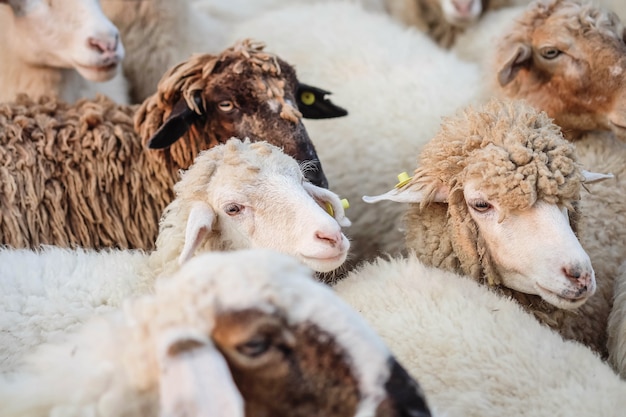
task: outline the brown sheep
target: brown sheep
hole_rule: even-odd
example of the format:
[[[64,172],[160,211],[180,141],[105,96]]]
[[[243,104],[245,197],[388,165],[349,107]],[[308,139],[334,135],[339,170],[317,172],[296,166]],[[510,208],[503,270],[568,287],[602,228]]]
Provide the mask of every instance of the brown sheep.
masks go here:
[[[496,90],[506,97],[524,99],[537,108],[546,111],[562,129],[568,139],[578,139],[585,131],[598,130],[613,130],[618,136],[626,137],[626,49],[624,28],[618,17],[614,13],[581,0],[536,0],[515,22],[512,28],[500,43],[494,59],[497,82]]]
[[[118,105],[103,97],[70,105],[52,98],[44,98],[34,101],[22,95],[16,102],[0,105],[0,180],[2,184],[0,195],[0,243],[19,248],[50,244],[66,247],[80,246],[90,248],[110,247],[152,249],[158,232],[158,220],[165,207],[173,198],[173,187],[179,176],[179,170],[188,168],[198,153],[234,136],[258,141],[265,140],[279,147],[308,167],[307,176],[316,185],[327,186],[317,155],[301,121],[301,114],[295,107],[298,82],[294,69],[276,56],[263,51],[263,45],[245,40],[217,55],[196,55],[167,72],[159,84],[158,92],[146,100],[140,107]],[[145,150],[145,143],[161,150]]]

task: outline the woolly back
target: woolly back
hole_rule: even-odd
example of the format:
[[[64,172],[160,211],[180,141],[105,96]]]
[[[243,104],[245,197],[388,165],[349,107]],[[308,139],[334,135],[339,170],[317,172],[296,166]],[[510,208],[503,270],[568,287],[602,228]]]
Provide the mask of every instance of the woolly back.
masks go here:
[[[251,131],[247,134],[241,131],[242,127],[233,122],[228,126],[216,119],[215,107],[218,102],[239,97],[240,101],[257,102],[274,99],[280,107],[279,117],[294,124],[300,123],[301,114],[290,101],[285,101],[285,87],[295,88],[296,78],[294,69],[274,55],[264,51],[264,44],[246,39],[225,50],[220,55],[197,54],[169,70],[159,82],[156,93],[145,101],[141,106],[135,117],[135,127],[145,144],[168,118],[179,101],[183,100],[191,111],[199,116],[185,136],[169,148],[157,151],[161,153],[164,160],[174,164],[179,168],[188,168],[197,154],[201,151],[223,142],[233,136],[241,137],[250,136],[254,133],[261,137],[262,132]],[[260,126],[246,126],[242,128],[261,130]],[[285,152],[296,151],[292,144]]]
[[[492,100],[480,108],[467,108],[461,116],[444,119],[440,132],[422,149],[413,182],[427,197],[419,206],[413,204],[406,215],[411,224],[407,236],[407,246],[415,251],[426,264],[445,267],[478,279],[486,279],[492,284],[499,283],[500,279],[494,268],[488,249],[483,242],[478,229],[470,216],[463,192],[466,181],[472,179],[488,200],[499,204],[505,217],[508,211],[528,209],[540,200],[576,211],[575,202],[579,199],[583,177],[576,160],[573,145],[564,139],[560,130],[545,114],[520,101],[506,101]],[[444,185],[449,188],[448,203],[432,203],[438,187]]]

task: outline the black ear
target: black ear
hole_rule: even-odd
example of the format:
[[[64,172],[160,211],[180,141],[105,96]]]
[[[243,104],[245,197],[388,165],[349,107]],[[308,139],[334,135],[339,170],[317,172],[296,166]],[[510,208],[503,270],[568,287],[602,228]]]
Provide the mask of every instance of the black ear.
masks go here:
[[[184,135],[185,135],[193,123],[200,119],[203,116],[198,114],[188,107],[187,103],[183,97],[174,106],[171,113],[167,119],[148,141],[148,148],[155,149],[161,149],[169,147]],[[195,96],[194,100],[200,109],[202,109],[202,104],[199,96]]]
[[[394,358],[390,358],[388,362],[390,373],[389,379],[385,384],[385,389],[395,409],[395,416],[402,417],[431,417],[431,413],[421,389],[418,384]]]
[[[319,88],[300,83],[297,88],[296,95],[297,106],[304,118],[313,119],[322,119],[346,116],[348,114],[347,110],[335,105],[328,99],[325,96],[332,93]]]

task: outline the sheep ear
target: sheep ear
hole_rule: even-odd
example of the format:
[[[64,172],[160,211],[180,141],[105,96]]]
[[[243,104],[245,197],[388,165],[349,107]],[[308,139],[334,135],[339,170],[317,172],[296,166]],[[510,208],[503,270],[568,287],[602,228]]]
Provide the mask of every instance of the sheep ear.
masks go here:
[[[200,417],[209,416],[224,417],[229,416],[244,417],[244,401],[233,380],[225,359],[208,338],[191,329],[177,328],[158,336],[158,357],[160,372],[159,388],[160,392],[160,417]],[[214,383],[219,380],[219,384]]]
[[[296,99],[298,110],[302,113],[303,118],[314,119],[323,119],[340,117],[348,115],[348,111],[332,103],[326,96],[332,93],[322,89],[304,84],[300,83],[299,84],[296,91]]]
[[[592,172],[586,170],[582,170],[582,173],[584,177],[584,183],[592,183],[614,178],[614,175],[609,173],[609,174],[598,173]]]
[[[336,194],[329,190],[317,186],[308,182],[304,182],[303,185],[306,191],[315,199],[324,203],[325,207],[323,207],[337,222],[341,227],[348,227],[351,225],[351,221],[346,217],[345,212],[344,204],[340,198]]]
[[[186,226],[184,246],[178,260],[180,265],[181,265],[192,257],[194,253],[203,241],[206,236],[211,232],[213,223],[216,216],[213,210],[208,204],[201,202],[196,202],[192,207],[190,211]]]
[[[422,203],[428,196],[420,190],[419,191],[410,186],[403,186],[405,187],[395,188],[383,194],[376,196],[363,196],[362,198],[365,203],[374,203],[385,200],[404,203]],[[446,202],[449,194],[448,188],[442,185],[435,192],[434,196],[433,196],[427,200],[431,202]]]
[[[511,82],[516,76],[519,71],[530,59],[532,55],[532,50],[530,46],[526,44],[517,44],[514,53],[508,58],[503,66],[498,73],[498,80],[501,86],[504,86]]]
[[[432,415],[420,386],[394,358],[389,358],[390,375],[384,386],[387,393],[395,407],[398,415],[417,417],[429,417]]]
[[[169,116],[165,121],[147,142],[149,149],[162,149],[170,146],[187,133],[190,127],[198,120],[202,117],[202,116],[189,107],[183,96],[174,106]],[[202,108],[200,96],[194,96],[194,100],[200,109]]]

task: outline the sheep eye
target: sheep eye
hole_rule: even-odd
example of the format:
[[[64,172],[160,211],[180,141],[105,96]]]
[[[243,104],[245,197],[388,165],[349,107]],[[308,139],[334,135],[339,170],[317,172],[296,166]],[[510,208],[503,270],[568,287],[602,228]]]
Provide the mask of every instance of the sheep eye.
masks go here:
[[[226,100],[219,102],[218,105],[217,104],[219,110],[225,113],[231,112],[234,108],[234,105],[232,101],[228,100]]]
[[[268,351],[270,347],[270,343],[269,339],[265,338],[261,338],[257,339],[254,339],[242,344],[238,345],[236,348],[237,351],[242,354],[249,357],[257,357]]]
[[[244,207],[242,205],[233,203],[228,205],[224,208],[225,213],[231,216],[237,215],[238,214],[242,211]]]
[[[471,203],[471,207],[475,210],[482,213],[489,211],[493,206],[489,203],[483,200],[478,200],[476,201]]]
[[[540,53],[543,58],[548,59],[550,60],[555,58],[561,54],[561,52],[559,49],[552,47],[546,47],[541,50]]]

